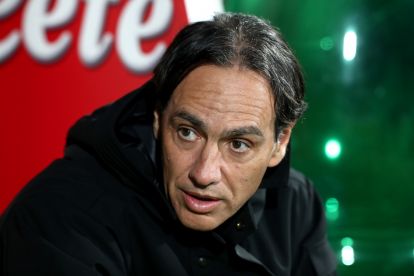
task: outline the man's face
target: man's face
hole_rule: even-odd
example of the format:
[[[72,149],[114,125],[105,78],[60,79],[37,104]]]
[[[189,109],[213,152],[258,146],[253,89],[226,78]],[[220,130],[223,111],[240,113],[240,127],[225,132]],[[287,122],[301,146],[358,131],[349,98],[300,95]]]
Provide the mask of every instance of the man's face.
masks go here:
[[[238,211],[257,190],[267,168],[278,164],[283,158],[290,134],[290,129],[286,132],[282,141],[276,142],[274,131],[275,118],[274,101],[269,85],[265,79],[255,72],[237,67],[220,67],[212,65],[205,65],[192,70],[175,89],[169,102],[162,114],[155,113],[154,131],[157,137],[161,139],[163,159],[163,173],[166,192],[177,215],[184,226],[195,230],[206,231],[214,229]]]

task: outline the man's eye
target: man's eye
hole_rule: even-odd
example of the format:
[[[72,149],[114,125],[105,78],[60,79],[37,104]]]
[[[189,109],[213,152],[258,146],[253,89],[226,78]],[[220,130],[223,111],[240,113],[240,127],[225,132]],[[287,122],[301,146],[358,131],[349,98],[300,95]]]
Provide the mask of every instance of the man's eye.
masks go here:
[[[231,146],[232,150],[239,153],[243,153],[249,150],[250,148],[250,147],[247,143],[240,140],[234,140],[232,141],[231,142]]]
[[[192,130],[188,128],[182,127],[180,128],[179,128],[177,132],[178,132],[179,137],[187,141],[194,141],[198,138],[197,137],[196,133]]]

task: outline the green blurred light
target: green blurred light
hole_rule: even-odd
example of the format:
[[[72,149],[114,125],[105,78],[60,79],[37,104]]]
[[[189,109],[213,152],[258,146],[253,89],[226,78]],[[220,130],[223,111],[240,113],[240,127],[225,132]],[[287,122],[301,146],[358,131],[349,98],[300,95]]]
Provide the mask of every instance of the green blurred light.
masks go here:
[[[348,237],[344,237],[341,241],[342,248],[341,251],[341,260],[344,265],[348,266],[352,265],[355,261],[355,256],[353,246],[354,242],[352,238]]]
[[[337,199],[335,198],[329,198],[328,200],[327,198],[326,204],[326,208],[327,212],[337,212],[339,208],[339,203]]]
[[[355,257],[354,250],[352,246],[346,245],[341,250],[341,259],[343,264],[347,266],[348,266],[352,265],[355,261]]]
[[[325,154],[327,158],[333,160],[333,159],[337,159],[340,156],[341,152],[341,146],[340,142],[336,139],[331,139],[327,141],[325,145]]]
[[[327,51],[331,50],[333,48],[334,44],[334,43],[331,37],[327,36],[325,37],[323,37],[320,41],[320,46],[322,50]]]
[[[326,216],[328,220],[333,221],[337,220],[339,216],[339,201],[335,198],[328,198],[325,203]]]
[[[344,237],[341,241],[341,245],[344,247],[345,246],[353,246],[353,244],[354,242],[352,238],[348,237]]]
[[[343,57],[345,61],[351,61],[355,58],[356,54],[357,46],[357,35],[355,31],[351,30],[350,30],[345,33],[343,41]]]

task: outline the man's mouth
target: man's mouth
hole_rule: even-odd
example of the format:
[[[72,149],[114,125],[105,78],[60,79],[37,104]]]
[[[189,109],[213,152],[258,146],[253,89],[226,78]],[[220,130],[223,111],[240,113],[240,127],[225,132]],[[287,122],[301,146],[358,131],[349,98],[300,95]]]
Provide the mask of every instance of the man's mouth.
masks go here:
[[[203,195],[195,193],[190,192],[182,191],[183,193],[184,201],[186,205],[187,208],[191,211],[195,213],[201,214],[205,214],[210,212],[216,207],[220,204],[221,200],[215,197],[214,197],[207,195]]]

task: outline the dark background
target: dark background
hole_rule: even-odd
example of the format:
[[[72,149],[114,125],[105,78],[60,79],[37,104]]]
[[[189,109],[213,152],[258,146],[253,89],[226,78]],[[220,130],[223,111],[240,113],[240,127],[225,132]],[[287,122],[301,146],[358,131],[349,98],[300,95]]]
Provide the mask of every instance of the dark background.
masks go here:
[[[371,0],[358,1],[354,0],[227,0],[224,8],[229,11],[251,13],[269,20],[280,29],[298,57],[304,69],[309,107],[304,119],[297,123],[293,140],[293,165],[311,178],[325,202],[327,209],[329,239],[338,256],[338,270],[340,275],[414,275],[414,180],[414,69],[414,0],[391,1]],[[344,34],[350,27],[357,33],[357,51],[354,61],[345,61],[342,55]],[[336,139],[341,146],[341,154],[335,159],[329,159],[325,154],[325,144],[330,139]],[[354,263],[348,266],[343,264],[342,247],[351,244],[354,254]],[[351,238],[353,242],[345,241],[345,237]]]

